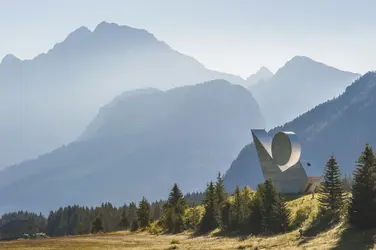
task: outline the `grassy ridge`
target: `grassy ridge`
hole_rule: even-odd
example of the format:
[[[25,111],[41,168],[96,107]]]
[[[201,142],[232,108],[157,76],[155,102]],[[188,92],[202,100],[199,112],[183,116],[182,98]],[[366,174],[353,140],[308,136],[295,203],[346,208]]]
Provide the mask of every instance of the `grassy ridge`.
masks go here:
[[[147,232],[138,232],[132,233],[127,231],[123,231],[112,233],[92,235],[59,237],[47,239],[21,240],[6,242],[0,242],[0,249],[33,249],[37,250],[46,249],[321,249],[375,249],[373,241],[374,231],[359,232],[348,228],[342,223],[329,228],[320,230],[312,231],[302,239],[298,238],[299,233],[295,230],[287,233],[271,237],[237,236],[224,235],[217,231],[205,236],[193,237],[192,234],[187,232],[179,235],[152,234]],[[310,195],[291,200],[287,203],[291,210],[292,224],[297,230],[301,226],[308,230],[314,223],[315,216],[317,213],[317,200],[312,200]]]

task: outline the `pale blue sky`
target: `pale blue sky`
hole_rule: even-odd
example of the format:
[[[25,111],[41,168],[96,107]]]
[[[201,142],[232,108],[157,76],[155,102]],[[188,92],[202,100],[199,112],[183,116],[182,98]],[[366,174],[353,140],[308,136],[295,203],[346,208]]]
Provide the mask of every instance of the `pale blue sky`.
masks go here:
[[[295,0],[254,1],[248,0],[192,0],[188,1],[178,0],[61,0],[57,1],[49,0],[0,0],[0,59],[10,53],[22,59],[28,59],[48,50],[56,43],[61,41],[76,28],[83,26],[93,29],[101,21],[115,22],[121,24],[146,29],[175,49],[194,57],[209,68],[236,74],[245,77],[254,72],[261,66],[266,66],[274,72],[288,60],[296,55],[304,55],[342,69],[363,73],[376,67],[376,1],[370,0],[347,1],[343,0],[317,0],[313,1]]]

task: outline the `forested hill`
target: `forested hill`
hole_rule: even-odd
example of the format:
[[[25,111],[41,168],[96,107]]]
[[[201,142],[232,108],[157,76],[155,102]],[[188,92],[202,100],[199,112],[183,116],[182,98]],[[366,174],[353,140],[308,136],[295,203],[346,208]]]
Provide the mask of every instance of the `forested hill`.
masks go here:
[[[321,174],[325,164],[330,155],[334,154],[340,165],[343,173],[351,174],[355,166],[355,163],[366,142],[376,146],[376,134],[374,130],[376,126],[376,119],[375,115],[376,105],[376,72],[369,72],[349,86],[343,94],[337,98],[326,102],[316,107],[283,126],[272,129],[269,133],[274,134],[278,131],[292,131],[296,133],[302,145],[302,155],[301,159],[312,162],[313,167],[317,169],[317,173]],[[263,180],[255,148],[253,143],[244,147],[225,175],[225,183],[228,189],[233,190],[236,185],[254,187]],[[251,135],[249,131],[249,139]]]

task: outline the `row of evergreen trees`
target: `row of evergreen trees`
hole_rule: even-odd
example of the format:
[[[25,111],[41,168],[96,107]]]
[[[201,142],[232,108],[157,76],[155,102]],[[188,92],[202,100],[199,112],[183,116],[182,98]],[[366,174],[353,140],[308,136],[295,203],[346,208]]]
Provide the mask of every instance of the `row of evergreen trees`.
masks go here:
[[[235,231],[244,233],[261,234],[269,234],[282,233],[292,228],[291,217],[283,197],[274,188],[271,180],[267,180],[258,186],[255,192],[247,187],[241,189],[237,187],[232,195],[228,194],[225,189],[222,176],[218,174],[217,180],[208,184],[204,193],[191,193],[184,197],[177,183],[173,185],[167,201],[161,201],[150,203],[144,198],[139,202],[138,206],[134,203],[117,208],[110,203],[104,203],[99,207],[91,208],[74,205],[51,211],[47,220],[41,215],[24,212],[12,213],[2,216],[0,223],[15,217],[19,218],[24,217],[35,221],[41,228],[45,228],[48,235],[53,236],[83,234],[101,232],[109,232],[124,229],[136,230],[140,228],[148,228],[153,221],[157,221],[156,225],[169,233],[177,233],[187,230],[193,230],[203,233],[219,228],[224,231]],[[334,156],[330,157],[325,167],[322,182],[318,190],[318,197],[320,212],[317,216],[325,216],[333,222],[338,221],[342,215],[346,215],[349,223],[362,229],[376,228],[376,162],[376,158],[370,145],[366,145],[364,151],[359,158],[352,178],[348,177],[342,179],[339,167]],[[345,194],[351,189],[350,198]]]
[[[271,181],[267,180],[264,184],[259,185],[256,192],[252,192],[247,186],[241,190],[238,186],[233,195],[229,196],[224,187],[222,176],[219,174],[215,183],[210,182],[205,190],[202,204],[189,208],[188,207],[180,189],[175,183],[163,208],[163,215],[157,224],[166,232],[171,233],[178,233],[187,230],[194,230],[203,233],[211,231],[219,227],[223,230],[244,232],[256,234],[270,234],[284,232],[288,229],[290,216],[284,201],[274,188]],[[150,214],[147,201],[144,198],[140,203],[138,210],[138,222],[140,227],[149,227],[151,220],[147,215]]]

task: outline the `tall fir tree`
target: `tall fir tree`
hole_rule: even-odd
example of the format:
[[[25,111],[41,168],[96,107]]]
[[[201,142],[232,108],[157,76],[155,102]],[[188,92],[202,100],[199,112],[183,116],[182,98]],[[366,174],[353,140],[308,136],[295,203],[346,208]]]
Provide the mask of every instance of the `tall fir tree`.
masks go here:
[[[220,225],[223,231],[224,230],[229,230],[231,229],[230,218],[231,205],[229,201],[225,201],[221,209]]]
[[[133,222],[131,221],[137,220],[137,206],[135,202],[131,202],[128,207],[128,215],[127,217],[128,221]]]
[[[118,225],[120,229],[128,229],[130,226],[130,224],[128,220],[127,215],[125,210],[123,210],[121,214],[120,221]]]
[[[101,231],[103,231],[104,227],[103,229],[103,224],[101,219],[100,216],[97,216],[92,223],[91,233],[97,233]]]
[[[232,229],[233,228],[239,228],[241,224],[242,212],[242,200],[241,191],[239,187],[240,186],[237,186],[234,192],[234,201],[232,206],[231,204],[231,209],[230,215],[231,221],[230,221]]]
[[[137,219],[140,227],[143,228],[148,227],[151,221],[151,214],[150,205],[148,201],[147,201],[145,197],[143,197],[139,204],[139,206],[137,212]]]
[[[376,215],[375,211],[376,207],[376,200],[375,202],[376,194],[376,175],[375,177],[376,169],[376,161],[375,156],[370,145],[366,144],[365,148],[358,160],[356,169],[354,172],[354,183],[352,187],[352,195],[348,209],[348,217],[349,223],[361,229],[367,229],[376,227]]]
[[[224,184],[223,179],[220,172],[219,171],[217,178],[217,180],[215,184],[215,191],[216,205],[219,212],[220,210],[220,209],[223,204],[226,200],[227,199],[227,195]]]
[[[262,222],[261,201],[261,194],[263,191],[264,184],[259,184],[255,194],[249,204],[249,209],[250,213],[248,219],[247,218],[248,230],[249,232],[255,235],[260,234],[262,231]]]
[[[279,193],[275,206],[275,215],[277,223],[274,231],[276,233],[282,233],[287,231],[290,223],[290,211],[287,206],[282,196]]]
[[[342,184],[340,169],[334,156],[332,155],[328,161],[325,167],[324,172],[323,181],[320,186],[318,192],[318,198],[320,210],[323,214],[328,213],[336,220],[340,218],[340,211],[342,207],[345,198],[343,188],[343,182]]]
[[[273,233],[275,232],[277,227],[278,227],[278,223],[275,212],[275,207],[278,201],[278,196],[276,191],[270,179],[269,179],[264,182],[264,186],[260,195],[261,201],[260,205],[261,205],[262,222],[262,226],[264,233],[268,234]]]
[[[204,204],[205,210],[203,217],[200,224],[200,231],[204,233],[214,230],[218,225],[217,217],[216,202],[215,190],[213,182],[210,182],[205,192]]]
[[[164,206],[164,211],[163,222],[164,227],[168,232],[173,233],[178,233],[184,230],[184,226],[185,222],[184,217],[185,210],[187,207],[182,192],[176,183],[175,183],[169,195],[168,201],[167,202]]]

